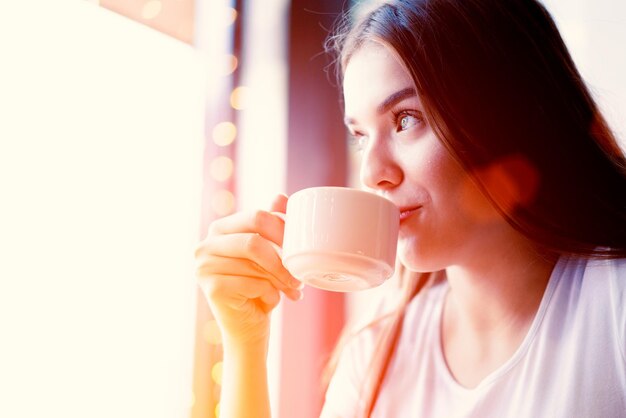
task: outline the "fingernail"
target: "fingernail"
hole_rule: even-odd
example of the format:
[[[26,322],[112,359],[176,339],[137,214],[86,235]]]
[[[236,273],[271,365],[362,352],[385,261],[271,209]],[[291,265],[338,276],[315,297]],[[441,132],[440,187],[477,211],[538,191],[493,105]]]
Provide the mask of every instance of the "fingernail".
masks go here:
[[[293,288],[297,289],[301,289],[303,287],[303,283],[296,279],[292,277],[289,281],[289,285]]]
[[[304,294],[302,290],[294,290],[292,294],[294,296],[293,299],[295,301],[299,301],[303,299],[304,295]]]

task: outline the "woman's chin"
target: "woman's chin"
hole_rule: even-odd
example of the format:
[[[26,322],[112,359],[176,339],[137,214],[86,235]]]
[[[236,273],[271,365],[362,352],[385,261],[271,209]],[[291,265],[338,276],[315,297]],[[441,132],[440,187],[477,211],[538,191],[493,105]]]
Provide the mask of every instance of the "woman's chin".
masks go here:
[[[426,272],[433,271],[428,268],[428,260],[419,250],[418,246],[416,246],[414,240],[401,239],[399,242],[398,251],[398,257],[403,266],[412,271],[417,272]]]
[[[420,247],[414,238],[405,240],[401,239],[398,242],[398,258],[404,267],[412,271],[419,273],[427,273],[444,269],[445,267],[444,263],[437,263],[432,254],[426,254]]]

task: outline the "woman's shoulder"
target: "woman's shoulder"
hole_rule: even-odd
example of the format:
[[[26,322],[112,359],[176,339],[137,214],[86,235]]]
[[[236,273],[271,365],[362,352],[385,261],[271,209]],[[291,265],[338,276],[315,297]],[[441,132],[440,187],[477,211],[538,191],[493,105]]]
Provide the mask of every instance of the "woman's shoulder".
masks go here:
[[[614,340],[625,362],[626,360],[626,258],[586,258],[576,258],[572,257],[563,260],[559,289],[557,297],[560,312],[578,312],[575,317],[579,321],[579,328],[592,330],[588,332],[605,332],[604,337]]]
[[[588,310],[599,318],[605,318],[601,323],[596,324],[598,328],[603,328],[610,332],[616,343],[616,349],[620,352],[622,359],[626,365],[626,258],[591,260],[586,261],[584,276],[585,289],[590,296],[587,304],[595,308]]]
[[[562,256],[555,267],[551,281],[555,282],[553,287],[558,294],[565,293],[571,295],[566,297],[569,302],[585,303],[599,310],[618,309],[626,310],[625,303],[608,303],[618,298],[626,301],[626,258],[592,258],[569,256]],[[600,303],[597,301],[605,301]]]
[[[626,258],[619,258],[617,259],[593,259],[587,260],[584,266],[583,281],[583,291],[587,292],[594,297],[596,302],[602,299],[606,303],[600,303],[599,309],[608,309],[612,311],[612,315],[616,315],[623,318],[623,324],[626,329]]]
[[[569,260],[564,270],[566,274],[571,276],[582,274],[585,283],[605,288],[609,285],[614,291],[619,290],[623,292],[626,291],[626,258],[590,258],[588,259],[578,259]]]

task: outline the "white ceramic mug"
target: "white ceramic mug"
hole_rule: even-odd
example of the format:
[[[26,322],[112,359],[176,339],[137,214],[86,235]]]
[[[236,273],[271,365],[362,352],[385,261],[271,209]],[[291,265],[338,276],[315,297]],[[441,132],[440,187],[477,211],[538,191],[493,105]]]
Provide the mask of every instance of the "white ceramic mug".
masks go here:
[[[285,218],[285,229],[282,253],[283,263],[293,276],[314,287],[335,291],[352,291],[366,289],[380,285],[392,275],[394,270],[399,226],[399,212],[396,206],[387,199],[372,193],[356,189],[337,187],[315,187],[298,191],[289,198]]]

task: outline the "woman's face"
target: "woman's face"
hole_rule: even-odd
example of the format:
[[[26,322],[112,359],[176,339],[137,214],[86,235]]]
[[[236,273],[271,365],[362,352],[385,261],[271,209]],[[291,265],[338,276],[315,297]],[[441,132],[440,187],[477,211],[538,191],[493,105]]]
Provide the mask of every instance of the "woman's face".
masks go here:
[[[425,112],[409,74],[390,51],[380,44],[371,42],[361,47],[349,60],[344,75],[345,120],[348,128],[362,146],[361,180],[365,187],[392,200],[401,210],[399,257],[408,268],[417,271],[434,271],[463,262],[465,258],[480,255],[493,232],[503,227],[504,219],[500,217],[462,168],[438,139],[425,119]]]

